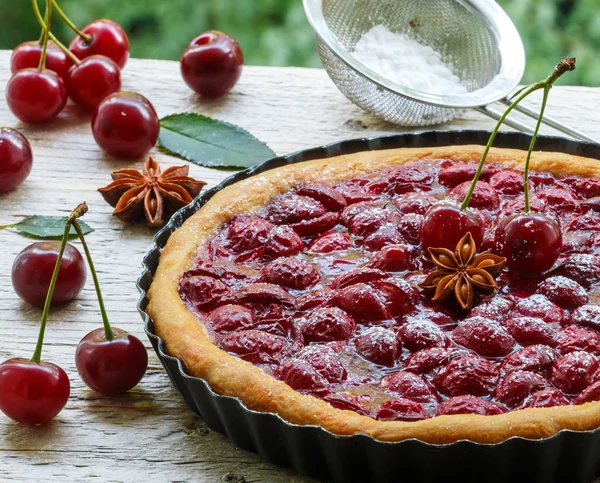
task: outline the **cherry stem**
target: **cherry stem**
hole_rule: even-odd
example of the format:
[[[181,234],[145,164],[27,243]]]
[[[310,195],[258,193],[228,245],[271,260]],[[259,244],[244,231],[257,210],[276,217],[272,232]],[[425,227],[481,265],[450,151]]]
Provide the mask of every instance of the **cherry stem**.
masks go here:
[[[85,33],[76,27],[76,26],[67,16],[55,0],[50,0],[50,2],[58,14],[67,25],[80,37],[81,37],[84,42],[89,43],[92,41],[92,36]]]
[[[498,132],[500,127],[510,112],[526,97],[532,93],[540,89],[545,89],[544,98],[540,114],[529,148],[525,169],[525,203],[526,211],[529,211],[528,187],[527,186],[529,161],[541,123],[546,104],[548,93],[554,82],[564,73],[575,69],[575,58],[567,58],[559,62],[552,73],[544,80],[520,89],[511,97],[511,100],[516,97],[499,119],[492,132],[484,150],[473,180],[469,189],[461,205],[461,209],[466,209],[474,192],[478,180],[482,171],[486,158]]]
[[[38,69],[41,71],[45,69],[46,58],[47,54],[48,39],[49,35],[51,20],[51,7],[49,1],[50,0],[46,0],[46,15],[45,22],[43,28],[43,32],[42,36],[43,40],[43,46],[39,64]],[[37,0],[32,0],[34,7],[34,11],[37,7]]]
[[[37,363],[41,362],[41,355],[46,325],[52,298],[56,284],[60,267],[70,231],[71,225],[70,220],[67,220],[62,238],[59,252],[52,276],[48,290],[43,310],[39,334],[36,348],[31,361]]]
[[[97,275],[87,244],[85,240],[83,232],[76,218],[73,222],[73,226],[82,244],[93,280],[102,317],[104,327],[105,337],[109,341],[114,338],[114,334],[110,325],[105,308]]]
[[[530,203],[529,186],[528,182],[529,178],[529,169],[531,154],[535,145],[540,126],[542,121],[548,98],[551,85],[547,85],[544,87],[542,103],[536,126],[529,147],[525,164],[524,183],[525,214],[530,212]]]
[[[48,33],[49,38],[69,57],[74,64],[78,65],[81,61],[61,42],[58,39],[50,30]],[[45,22],[40,13],[39,8],[37,4],[37,0],[33,0],[34,13],[36,17],[39,24],[43,27],[45,26]]]
[[[44,13],[44,17],[42,18],[37,4],[37,0],[35,0],[34,7],[34,13],[36,13],[36,16],[41,27],[45,27],[45,20],[44,20],[47,16],[47,8],[46,8]],[[40,46],[43,45],[44,32],[43,29],[42,29],[38,43]]]

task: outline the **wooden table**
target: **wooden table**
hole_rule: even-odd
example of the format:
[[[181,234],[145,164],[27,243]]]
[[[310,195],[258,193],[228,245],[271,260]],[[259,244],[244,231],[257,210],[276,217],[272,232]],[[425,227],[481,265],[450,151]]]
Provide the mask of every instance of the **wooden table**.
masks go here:
[[[91,279],[80,296],[66,307],[52,310],[42,358],[59,364],[69,373],[72,387],[68,405],[52,423],[39,427],[24,427],[0,415],[0,480],[78,481],[95,477],[102,481],[154,481],[297,482],[309,480],[288,469],[272,466],[254,454],[239,450],[223,436],[212,431],[186,407],[170,383],[147,340],[136,307],[138,297],[135,282],[141,270],[141,258],[150,247],[154,231],[141,225],[127,225],[111,216],[112,209],[95,190],[109,183],[111,171],[127,167],[140,167],[141,161],[119,161],[102,153],[91,136],[89,117],[70,104],[55,122],[42,126],[28,126],[17,121],[2,100],[0,104],[0,125],[18,128],[28,137],[34,149],[34,168],[28,180],[14,192],[0,197],[0,225],[18,220],[18,215],[38,214],[47,215],[68,214],[80,201],[87,201],[91,209],[84,219],[97,230],[88,237],[104,292],[112,323],[142,338],[149,350],[149,370],[141,383],[124,397],[104,398],[86,388],[77,375],[73,355],[78,341],[91,330],[102,325]],[[340,140],[402,131],[365,113],[340,94],[322,69],[247,67],[237,87],[225,99],[202,102],[184,85],[176,62],[131,59],[123,72],[123,87],[146,95],[154,104],[160,116],[178,112],[193,111],[241,125],[281,154]],[[32,241],[12,230],[0,231],[0,360],[15,357],[31,357],[37,337],[40,312],[23,303],[12,290],[10,275],[13,258]],[[548,113],[600,139],[600,89],[558,86],[552,90]],[[474,112],[467,112],[463,117],[436,129],[490,128],[494,122]],[[232,173],[191,165],[191,175],[207,182],[210,187]],[[8,51],[0,51],[0,95],[4,99],[4,88],[10,76]],[[154,150],[152,154],[162,166],[176,165],[184,162]]]

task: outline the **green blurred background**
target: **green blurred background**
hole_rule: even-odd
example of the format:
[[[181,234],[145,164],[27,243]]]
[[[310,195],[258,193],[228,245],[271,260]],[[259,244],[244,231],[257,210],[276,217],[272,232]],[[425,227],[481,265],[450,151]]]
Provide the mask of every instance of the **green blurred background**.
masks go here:
[[[244,52],[247,64],[318,67],[320,63],[314,45],[312,31],[305,17],[301,0],[61,0],[60,5],[80,28],[93,19],[105,17],[115,20],[125,28],[130,38],[134,57],[177,60],[185,46],[196,34],[209,29],[223,30],[238,40]],[[595,61],[600,55],[600,0],[497,0],[515,23],[523,39],[527,54],[527,67],[524,82],[530,83],[546,76],[559,59],[568,56],[578,57],[577,70],[560,82],[588,86],[600,86],[600,69]],[[26,0],[0,0],[0,48],[10,49],[22,41],[38,38],[39,30],[32,14],[30,2]],[[65,25],[57,21],[53,30],[59,38],[67,41],[72,37]]]

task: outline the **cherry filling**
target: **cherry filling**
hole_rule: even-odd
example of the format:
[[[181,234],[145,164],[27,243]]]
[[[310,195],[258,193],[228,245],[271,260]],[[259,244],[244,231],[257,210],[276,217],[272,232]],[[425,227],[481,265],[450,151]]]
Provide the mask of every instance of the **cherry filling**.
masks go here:
[[[462,217],[456,203],[463,200],[477,165],[440,160],[431,164],[415,163],[332,185],[324,182],[303,182],[256,213],[236,216],[199,250],[194,267],[183,275],[180,285],[181,297],[220,348],[255,365],[299,392],[321,398],[333,406],[386,421],[411,421],[452,414],[493,415],[524,408],[547,407],[600,401],[600,213],[600,180],[572,177],[559,179],[547,173],[530,173],[530,184],[532,221],[551,219],[562,232],[562,242],[550,247],[560,252],[558,260],[533,278],[525,261],[516,256],[498,278],[495,293],[476,293],[472,310],[463,311],[450,297],[442,304],[431,302],[431,295],[417,288],[435,268],[422,249],[435,239],[444,242],[457,234],[442,231],[444,210]],[[508,233],[497,227],[524,208],[522,171],[486,165],[464,218],[467,224],[474,220],[480,250],[502,248]],[[441,213],[440,224],[423,228],[424,218],[432,210]]]

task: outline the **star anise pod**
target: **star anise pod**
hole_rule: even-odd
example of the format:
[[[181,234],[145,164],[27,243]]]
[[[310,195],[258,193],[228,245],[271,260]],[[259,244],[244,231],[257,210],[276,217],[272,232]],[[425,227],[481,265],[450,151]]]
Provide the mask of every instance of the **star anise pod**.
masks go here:
[[[432,301],[442,301],[452,293],[463,310],[472,308],[474,290],[479,289],[486,292],[491,292],[497,287],[494,278],[506,266],[506,258],[495,255],[487,251],[476,256],[476,246],[470,231],[459,241],[454,253],[446,248],[428,248],[432,260],[438,269],[430,274],[419,287],[435,291]]]
[[[109,204],[115,208],[113,215],[124,221],[132,222],[144,218],[150,227],[162,227],[171,215],[180,208],[190,203],[200,192],[205,182],[196,180],[188,176],[189,166],[179,166],[171,167],[162,172],[160,166],[150,156],[145,163],[141,172],[134,169],[127,169],[116,171],[111,174],[113,182],[107,186],[98,190]]]

